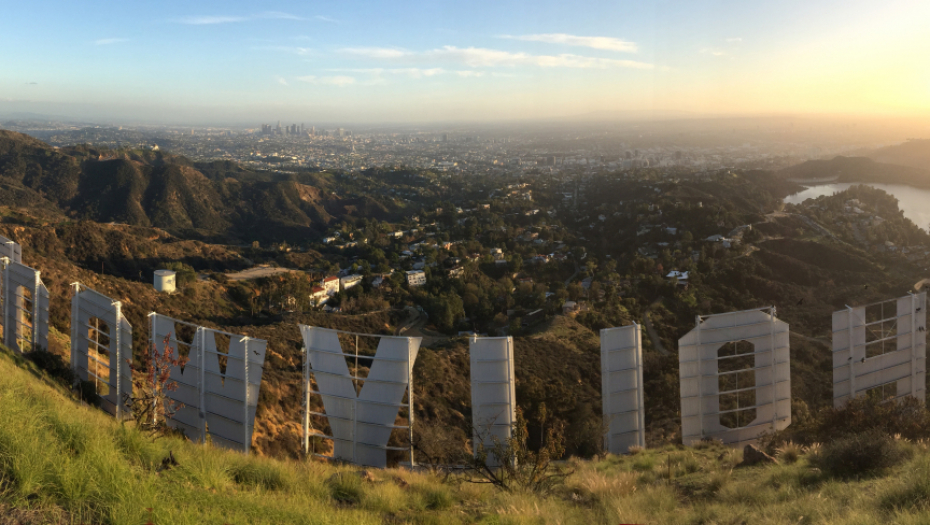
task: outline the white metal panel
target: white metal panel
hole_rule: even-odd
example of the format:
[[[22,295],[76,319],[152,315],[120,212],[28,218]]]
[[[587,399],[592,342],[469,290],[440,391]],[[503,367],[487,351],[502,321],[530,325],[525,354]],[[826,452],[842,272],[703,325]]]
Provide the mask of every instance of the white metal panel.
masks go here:
[[[338,337],[341,331],[300,325],[306,353],[305,368],[305,392],[310,396],[310,374],[314,378],[332,433],[331,438],[334,444],[333,457],[368,466],[385,467],[387,463],[386,452],[399,410],[403,405],[404,392],[408,392],[408,430],[412,432],[412,368],[420,346],[421,338],[381,336],[370,334],[353,334],[364,337],[377,337],[379,342],[374,356],[359,356],[371,362],[367,377],[356,379],[363,383],[358,395],[346,359],[351,356],[343,351]],[[305,451],[309,446],[309,399],[305,399]]]
[[[897,397],[911,396],[924,401],[926,395],[926,291],[871,305],[852,307],[832,313],[834,407],[840,407],[853,397],[862,396],[867,390],[896,382]],[[888,324],[894,334],[887,336],[892,339],[886,343],[894,349],[880,355],[867,357],[867,335],[871,332],[874,340],[877,327]],[[895,312],[888,312],[880,319],[869,321],[866,317],[867,307],[882,304],[889,305],[894,302]]]
[[[75,282],[73,289],[71,319],[71,367],[77,371],[79,379],[105,385],[107,391],[102,397],[101,408],[121,419],[125,407],[126,396],[131,396],[133,389],[130,362],[132,358],[132,328],[121,312],[121,303]],[[109,328],[105,344],[99,342],[98,337],[96,343],[88,336],[92,318],[97,318]],[[88,353],[93,346],[98,354],[101,350],[109,356],[108,363],[102,363]]]
[[[177,340],[177,325],[186,325],[196,329],[185,366],[172,366],[169,378],[178,384],[177,390],[168,393],[169,398],[184,405],[169,424],[184,431],[194,441],[203,441],[206,433],[214,444],[248,453],[250,449],[267,345],[266,341],[198,326],[153,313],[149,316],[152,324],[153,344],[162,345],[166,337],[171,348],[180,356],[179,347],[186,344]],[[228,351],[221,351],[217,346],[216,335],[229,337]],[[224,356],[226,361],[225,369],[220,366],[220,360]]]
[[[641,327],[635,323],[629,326],[600,330],[602,385],[602,400],[604,423],[607,429],[606,448],[610,453],[618,454],[627,453],[632,446],[645,447],[644,402],[642,376],[642,352]]]
[[[202,353],[195,350],[195,343],[199,334],[195,334],[194,339],[188,349],[187,362],[184,367],[174,365],[169,372],[170,380],[177,385],[176,390],[166,393],[169,399],[181,405],[169,422],[170,426],[183,431],[188,438],[196,442],[203,442],[204,415],[201,410]],[[151,326],[151,337],[150,344],[156,346],[160,352],[164,350],[165,341],[173,351],[175,356],[182,356],[182,347],[187,344],[177,339],[177,328],[183,322],[155,313],[149,315]]]
[[[764,432],[786,428],[791,421],[789,326],[775,317],[774,308],[759,309],[697,317],[697,327],[679,340],[682,434],[683,443],[688,445],[705,438],[719,439],[726,443],[740,443],[758,438]],[[739,406],[740,410],[755,409],[756,416],[754,420],[738,428],[727,428],[720,423],[720,417],[723,413],[720,408],[719,363],[718,351],[723,345],[743,340],[754,345],[753,359],[755,405]]]
[[[470,357],[473,439],[473,452],[477,453],[479,444],[489,451],[493,448],[496,442],[502,442],[511,437],[516,415],[513,344],[513,337],[481,338],[473,337],[470,341],[469,353]],[[488,459],[493,462],[493,458]]]
[[[20,245],[3,236],[0,236],[0,257],[5,257],[14,263],[22,263],[22,254]]]
[[[12,349],[23,351],[48,350],[49,311],[49,294],[40,277],[40,272],[16,262],[10,262],[4,266],[2,277],[4,344]],[[26,302],[26,290],[31,298],[31,302]]]

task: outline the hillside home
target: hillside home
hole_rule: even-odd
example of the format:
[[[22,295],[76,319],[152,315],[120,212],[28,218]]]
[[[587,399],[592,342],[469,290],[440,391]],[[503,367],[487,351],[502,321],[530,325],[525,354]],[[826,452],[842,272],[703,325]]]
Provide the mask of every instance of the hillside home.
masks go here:
[[[351,288],[360,284],[364,276],[357,274],[354,275],[349,275],[340,279],[340,286],[343,292]]]
[[[318,287],[313,287],[309,296],[311,302],[314,306],[318,306],[324,304],[329,298],[329,296],[324,288],[317,286]]]
[[[334,276],[330,276],[323,279],[320,284],[321,288],[325,291],[326,295],[331,296],[336,295],[339,291],[339,286],[340,282],[338,277]]]
[[[425,273],[421,270],[406,271],[406,276],[407,282],[409,286],[418,286],[422,285],[426,283],[426,278]]]

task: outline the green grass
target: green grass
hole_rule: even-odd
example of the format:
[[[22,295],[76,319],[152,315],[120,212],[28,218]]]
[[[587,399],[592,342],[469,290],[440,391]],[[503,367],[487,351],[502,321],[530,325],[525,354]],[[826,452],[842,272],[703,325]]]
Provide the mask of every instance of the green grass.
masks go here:
[[[598,461],[568,460],[575,474],[548,498],[526,493],[504,493],[488,485],[468,483],[459,478],[398,469],[364,471],[358,467],[312,462],[281,461],[241,454],[168,437],[154,441],[97,410],[76,405],[69,395],[27,362],[0,351],[0,524],[6,515],[31,517],[29,523],[160,524],[369,524],[381,523],[494,524],[594,524],[607,523],[676,524],[925,523],[930,521],[930,451],[925,443],[898,442],[910,458],[880,474],[846,479],[834,478],[812,466],[811,455],[798,449],[791,450],[791,462],[767,467],[735,468],[742,454],[717,444],[703,444],[697,448],[673,447],[644,450],[631,457],[610,456]],[[166,471],[156,471],[170,450],[180,465]]]

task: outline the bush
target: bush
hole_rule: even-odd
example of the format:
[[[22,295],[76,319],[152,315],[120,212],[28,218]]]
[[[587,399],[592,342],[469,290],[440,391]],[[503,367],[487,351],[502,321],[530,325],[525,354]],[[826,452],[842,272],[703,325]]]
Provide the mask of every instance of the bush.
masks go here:
[[[802,447],[799,445],[792,442],[788,441],[776,449],[777,459],[786,464],[793,464],[799,459],[802,452]]]
[[[899,435],[904,438],[913,441],[930,438],[930,412],[921,400],[909,396],[889,403],[862,397],[853,399],[841,408],[825,408],[808,417],[793,421],[791,426],[782,431],[766,436],[763,440],[763,444],[769,453],[775,453],[779,447],[787,442],[791,442],[806,446],[816,443],[825,443],[844,435],[857,434],[874,430],[886,436]]]
[[[907,450],[901,447],[894,439],[877,429],[873,429],[868,431],[844,436],[825,445],[810,457],[811,464],[829,475],[842,478],[850,478],[862,475],[877,474],[900,463],[906,459],[908,455]]]
[[[362,481],[360,477],[356,474],[348,472],[341,472],[330,477],[326,482],[327,487],[329,488],[331,497],[335,500],[341,503],[352,504],[357,504],[361,501],[363,494]]]

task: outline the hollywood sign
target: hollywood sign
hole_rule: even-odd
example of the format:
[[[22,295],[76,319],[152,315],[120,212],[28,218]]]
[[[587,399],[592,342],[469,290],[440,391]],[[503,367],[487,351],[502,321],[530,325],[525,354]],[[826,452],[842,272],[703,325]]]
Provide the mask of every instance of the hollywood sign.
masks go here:
[[[387,466],[389,451],[402,453],[414,464],[414,366],[421,339],[363,334],[299,325],[303,341],[303,447],[307,454],[378,467]],[[734,445],[754,440],[764,433],[782,429],[791,424],[790,349],[789,326],[777,318],[773,307],[697,317],[695,328],[679,340],[682,441],[687,444],[710,438]],[[168,377],[179,386],[168,398],[183,405],[169,423],[196,441],[249,452],[268,342],[172,319],[154,312],[149,315],[149,349],[165,344],[188,361],[171,369]],[[834,406],[840,406],[856,396],[874,396],[884,400],[906,397],[925,398],[926,354],[926,292],[844,310],[833,313],[833,358]],[[119,418],[127,412],[126,400],[132,393],[131,358],[132,328],[121,312],[121,303],[76,283],[72,287],[71,324],[71,365],[81,380],[93,381],[102,399],[102,408]],[[606,451],[619,454],[646,445],[642,337],[639,324],[601,330],[602,401]],[[512,337],[472,337],[469,342],[473,453],[488,452],[511,437],[516,416],[514,346]],[[49,294],[37,271],[22,264],[20,245],[0,236],[0,320],[5,345],[22,353],[47,349]],[[332,455],[317,454],[316,445],[319,440],[332,441]],[[317,399],[321,410],[313,410],[312,400]]]

